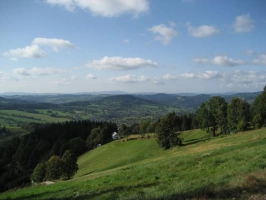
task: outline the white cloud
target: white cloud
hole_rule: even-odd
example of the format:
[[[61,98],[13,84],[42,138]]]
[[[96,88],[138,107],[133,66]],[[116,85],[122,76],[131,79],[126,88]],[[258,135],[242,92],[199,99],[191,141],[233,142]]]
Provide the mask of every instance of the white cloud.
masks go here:
[[[194,60],[192,61],[200,64],[212,64],[222,66],[227,66],[232,67],[245,64],[247,62],[240,60],[233,60],[233,59],[226,56],[215,56],[213,59],[199,58],[192,59]]]
[[[174,80],[178,79],[178,76],[176,76],[169,74],[165,74],[164,76],[163,74],[163,79],[170,80]]]
[[[107,57],[107,56],[99,60],[94,60],[87,64],[87,67],[92,68],[94,68],[100,70],[104,69],[113,70],[133,70],[141,68],[150,67],[156,67],[159,65],[155,62],[150,61],[152,60],[146,60],[142,58],[132,58],[114,57]]]
[[[125,83],[131,83],[144,82],[150,80],[148,77],[142,76],[138,77],[133,75],[126,75],[124,76],[114,77],[110,79],[113,81]]]
[[[222,74],[218,73],[220,72],[214,71],[207,71],[203,72],[196,72],[186,73],[182,74],[174,75],[167,74],[163,76],[163,79],[170,80],[175,80],[183,78],[188,79],[213,79],[222,77]]]
[[[266,67],[266,53],[259,55],[258,58],[254,59],[253,62],[254,63],[260,65],[265,65]]]
[[[266,83],[266,72],[247,71],[235,70],[235,71],[228,73],[215,71],[193,72],[174,75],[167,74],[163,76],[163,79],[168,80],[192,79],[203,80],[214,80],[218,82],[221,87],[242,88],[251,88],[255,87],[262,88]]]
[[[75,47],[70,41],[61,39],[53,38],[35,38],[30,46],[25,46],[27,47],[23,48],[12,49],[8,51],[3,53],[3,55],[10,58],[11,60],[16,61],[19,59],[17,58],[41,58],[46,56],[47,54],[45,51],[40,48],[40,46],[47,46],[51,48],[55,51],[58,52],[59,50],[59,48],[69,48],[74,49]]]
[[[24,68],[16,68],[12,70],[13,73],[24,76],[30,76],[30,72]]]
[[[147,30],[149,31],[155,34],[156,34],[155,39],[156,40],[160,41],[161,42],[165,45],[169,44],[172,39],[178,35],[178,32],[176,31],[171,27],[167,27],[166,25],[162,24],[158,25],[156,25],[152,27],[149,29]]]
[[[194,57],[193,62],[201,64],[206,64],[210,63],[210,60],[205,58],[195,58]]]
[[[249,32],[253,30],[255,28],[253,20],[252,20],[248,14],[246,15],[237,16],[235,21],[233,25],[234,30],[236,33]]]
[[[17,60],[15,59],[20,57],[25,58],[41,58],[46,56],[46,52],[41,49],[40,48],[38,45],[32,44],[34,45],[27,46],[24,48],[22,48],[12,49],[8,51],[3,53],[4,56],[8,57],[13,60]]]
[[[245,62],[241,60],[234,60],[226,56],[216,56],[212,59],[212,63],[217,65],[224,66],[228,66],[232,67],[245,64]]]
[[[46,0],[45,2],[51,5],[56,5],[65,7],[67,10],[72,11],[77,8],[85,10],[89,10],[93,15],[107,17],[116,17],[120,16],[124,14],[133,14],[134,17],[137,17],[139,14],[148,12],[149,10],[149,4],[148,0],[94,0]]]
[[[12,70],[13,73],[17,75],[26,76],[42,76],[54,74],[59,74],[67,72],[68,71],[63,69],[47,68],[35,68],[37,67],[30,69],[28,70],[24,68],[16,68]]]
[[[32,44],[34,44],[42,46],[47,46],[51,47],[54,51],[58,51],[58,48],[69,48],[74,49],[75,47],[70,41],[61,39],[53,38],[35,38],[32,42]]]
[[[87,77],[87,79],[96,79],[97,77],[91,74],[88,74]]]
[[[194,27],[189,24],[191,23],[187,23],[188,29],[189,34],[194,37],[207,37],[211,36],[220,32],[219,29],[213,26],[207,25],[202,25],[198,27]]]

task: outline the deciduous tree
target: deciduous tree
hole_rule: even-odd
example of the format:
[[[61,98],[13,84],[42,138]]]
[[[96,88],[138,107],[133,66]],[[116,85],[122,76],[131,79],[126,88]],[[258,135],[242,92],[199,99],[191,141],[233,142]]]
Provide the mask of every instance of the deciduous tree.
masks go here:
[[[64,168],[64,161],[58,156],[52,156],[46,163],[46,170],[45,179],[50,180],[58,180],[62,175]]]
[[[69,179],[76,173],[78,169],[77,158],[70,150],[67,150],[64,154],[62,158],[62,159],[64,162],[64,169],[62,175],[63,173],[63,176],[67,178],[68,179]]]
[[[181,145],[182,145],[182,140],[180,137],[180,133],[177,132],[177,117],[175,113],[170,113],[162,118],[157,125],[156,129],[157,137],[157,141],[160,147],[167,149],[174,146]]]

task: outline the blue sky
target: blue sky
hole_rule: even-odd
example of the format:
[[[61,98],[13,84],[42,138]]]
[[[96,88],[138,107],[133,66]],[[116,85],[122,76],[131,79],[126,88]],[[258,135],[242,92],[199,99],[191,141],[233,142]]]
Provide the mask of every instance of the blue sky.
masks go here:
[[[266,1],[260,0],[114,0],[30,0],[24,1],[6,0],[0,0],[0,92],[59,93],[68,93],[110,91],[118,90],[135,93],[144,92],[152,92],[175,93],[183,92],[206,93],[229,92],[235,91],[244,92],[261,91],[266,84]]]

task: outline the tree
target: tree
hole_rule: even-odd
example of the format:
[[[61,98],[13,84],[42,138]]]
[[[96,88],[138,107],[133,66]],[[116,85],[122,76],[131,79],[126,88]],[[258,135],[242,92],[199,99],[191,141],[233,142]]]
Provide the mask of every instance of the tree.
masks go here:
[[[180,137],[180,133],[177,132],[177,117],[175,113],[170,113],[162,118],[159,122],[156,127],[157,139],[159,146],[165,149],[169,149],[171,147],[179,145],[182,145],[182,140]]]
[[[33,180],[35,182],[39,183],[43,181],[46,173],[46,164],[44,163],[39,163],[34,169],[34,170],[31,176],[31,180]]]
[[[255,128],[260,128],[266,124],[266,85],[264,88],[264,91],[256,98],[252,104],[251,111],[252,109],[252,123]]]
[[[82,154],[87,150],[85,141],[84,140],[83,141],[81,137],[77,137],[75,138],[74,138],[69,141],[69,145],[71,149],[71,152],[75,154],[77,156],[81,155]]]
[[[227,114],[228,126],[229,130],[234,132],[243,131],[247,130],[248,126],[248,123],[250,119],[250,108],[249,104],[245,101],[239,98],[233,98],[228,105],[228,116]]]
[[[101,133],[101,128],[99,127],[97,128],[95,128],[91,130],[90,134],[87,139],[86,142],[88,148],[91,149],[96,146],[98,145],[96,144],[102,144],[103,140],[103,137]]]
[[[62,175],[64,168],[64,161],[58,156],[52,156],[46,163],[46,170],[45,179],[50,180],[58,180]]]
[[[227,104],[224,98],[218,96],[214,96],[207,102],[202,103],[200,107],[196,112],[197,116],[197,120],[200,128],[212,133],[213,136],[216,136],[217,129],[218,131],[219,129],[221,134],[227,133]]]
[[[125,137],[128,137],[130,134],[130,129],[126,124],[122,124],[119,130],[119,134]]]
[[[64,176],[68,179],[69,179],[76,173],[78,169],[77,158],[71,151],[72,150],[67,150],[64,154],[62,158],[63,162],[64,160],[64,165],[63,176]]]

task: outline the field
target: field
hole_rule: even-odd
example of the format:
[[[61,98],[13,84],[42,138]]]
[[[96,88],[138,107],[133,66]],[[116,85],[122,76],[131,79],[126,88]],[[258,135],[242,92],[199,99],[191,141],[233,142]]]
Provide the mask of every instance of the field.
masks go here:
[[[0,199],[110,199],[197,199],[264,199],[266,180],[265,182],[266,172],[266,129],[260,129],[258,130],[230,135],[225,135],[212,138],[206,137],[204,132],[199,130],[189,131],[183,133],[184,141],[184,146],[173,148],[169,150],[163,150],[158,147],[155,138],[145,139],[132,139],[128,141],[119,140],[97,148],[81,156],[78,161],[80,169],[73,179],[66,181],[59,181],[52,185],[40,185],[22,189],[7,192],[0,194]]]

